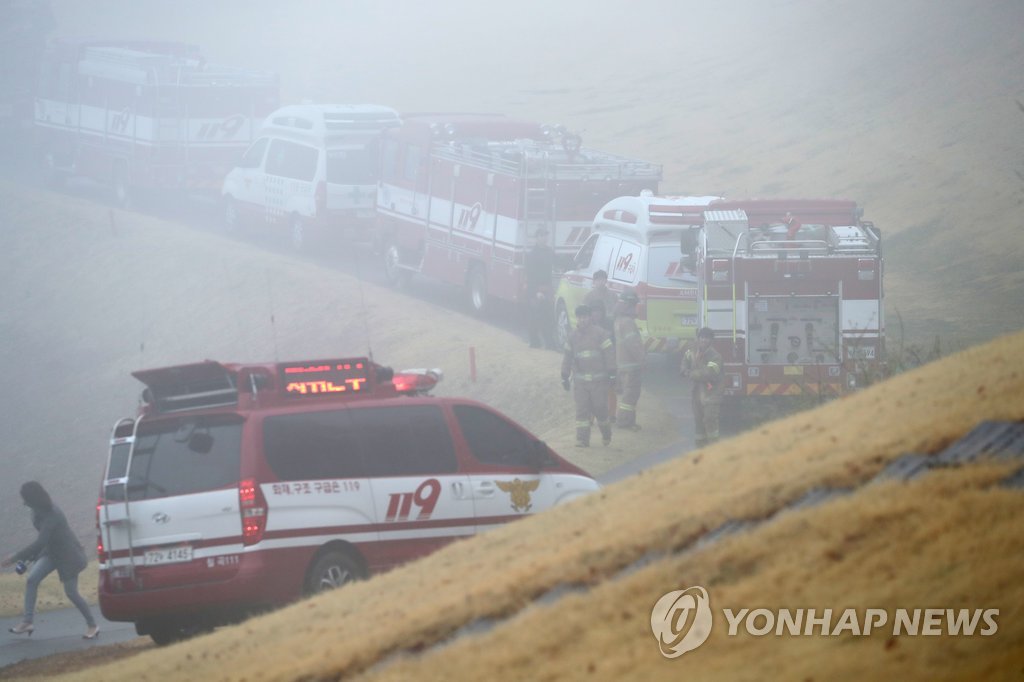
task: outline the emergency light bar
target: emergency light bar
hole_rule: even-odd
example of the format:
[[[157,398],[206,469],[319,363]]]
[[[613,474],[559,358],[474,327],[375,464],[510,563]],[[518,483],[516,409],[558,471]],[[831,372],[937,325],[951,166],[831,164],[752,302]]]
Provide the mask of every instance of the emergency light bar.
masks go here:
[[[425,395],[437,385],[443,378],[443,371],[437,367],[433,369],[408,369],[395,373],[392,382],[397,392],[408,395]]]

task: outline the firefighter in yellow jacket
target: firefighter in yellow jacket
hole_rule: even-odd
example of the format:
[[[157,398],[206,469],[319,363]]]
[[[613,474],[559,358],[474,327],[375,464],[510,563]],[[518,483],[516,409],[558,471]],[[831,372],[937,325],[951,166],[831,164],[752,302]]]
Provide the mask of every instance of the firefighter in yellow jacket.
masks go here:
[[[595,419],[602,435],[604,446],[611,443],[611,430],[608,418],[607,399],[610,382],[615,381],[615,360],[612,342],[606,330],[592,322],[590,308],[584,304],[576,307],[577,328],[571,332],[564,351],[561,373],[563,387],[568,391],[570,376],[573,382],[573,392],[576,411],[576,447],[588,447],[590,442],[591,418]]]
[[[614,324],[617,376],[621,393],[618,399],[616,425],[619,428],[635,431],[641,430],[636,421],[636,406],[640,396],[646,349],[635,320],[638,297],[635,291],[625,290],[621,296],[616,308]]]
[[[723,362],[720,354],[712,346],[714,334],[710,328],[704,327],[698,331],[696,352],[692,347],[685,352],[681,370],[681,374],[692,379],[692,404],[695,426],[696,446],[701,447],[719,439],[719,413],[724,387]]]

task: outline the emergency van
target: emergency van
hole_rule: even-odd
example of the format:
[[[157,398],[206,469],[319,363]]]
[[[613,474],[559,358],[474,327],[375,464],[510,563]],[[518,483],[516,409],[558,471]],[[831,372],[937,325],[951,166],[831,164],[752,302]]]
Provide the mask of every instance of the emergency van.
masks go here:
[[[302,104],[282,107],[268,116],[255,140],[223,181],[224,220],[228,230],[260,224],[286,229],[294,249],[302,249],[310,228],[335,231],[345,228],[371,228],[375,212],[381,131],[400,124],[398,113],[391,108],[375,105],[318,104]]]
[[[227,364],[213,361],[133,372],[146,387],[139,414],[114,425],[97,511],[100,607],[107,620],[135,622],[137,631],[161,644],[390,568],[426,554],[450,542],[551,507],[598,489],[598,484],[512,420],[489,407],[470,400],[426,395],[442,376],[440,370],[412,370],[396,373],[364,357],[266,364]]]
[[[575,310],[593,286],[594,272],[605,271],[608,275],[608,289],[618,294],[628,287],[638,294],[637,323],[649,351],[668,352],[678,350],[682,341],[694,338],[698,322],[697,279],[694,269],[681,258],[680,241],[691,227],[702,223],[704,210],[719,197],[710,196],[678,197],[656,197],[649,191],[639,195],[615,198],[599,210],[593,222],[592,233],[574,256],[572,266],[560,279],[555,299],[556,329],[563,346],[575,322]]]

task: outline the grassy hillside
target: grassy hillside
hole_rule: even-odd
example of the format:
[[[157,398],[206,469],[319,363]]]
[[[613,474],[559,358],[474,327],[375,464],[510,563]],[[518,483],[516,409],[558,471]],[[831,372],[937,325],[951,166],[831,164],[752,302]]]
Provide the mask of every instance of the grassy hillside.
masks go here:
[[[889,462],[906,452],[936,453],[984,420],[1024,420],[1023,332],[961,353],[815,410],[797,415],[665,464],[577,502],[454,545],[410,566],[203,638],[141,655],[115,666],[92,669],[67,679],[116,679],[145,674],[166,679],[225,676],[236,679],[332,679],[364,671],[370,679],[446,679],[458,670],[486,670],[495,679],[677,679],[688,674],[703,679],[938,679],[1015,679],[1024,660],[1023,589],[1019,583],[1021,491],[997,484],[1020,464],[981,464],[938,471],[916,481],[864,485]],[[997,634],[987,637],[888,637],[881,631],[867,637],[725,637],[720,623],[706,646],[672,662],[661,657],[650,630],[650,609],[661,594],[692,585],[706,586],[716,607],[915,608],[1000,608]],[[852,494],[803,511],[778,512],[811,490],[855,488]],[[769,522],[702,548],[693,541],[731,519]],[[444,642],[461,628],[476,622],[482,633]],[[621,571],[639,560],[636,571]]]

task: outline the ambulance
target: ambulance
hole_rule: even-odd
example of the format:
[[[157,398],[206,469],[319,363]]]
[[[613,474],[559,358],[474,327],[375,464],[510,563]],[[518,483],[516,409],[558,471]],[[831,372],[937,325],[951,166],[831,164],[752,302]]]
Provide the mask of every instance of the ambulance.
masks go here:
[[[428,396],[443,374],[438,369],[397,372],[364,358],[335,359],[259,364],[198,363],[133,372],[145,386],[140,413],[114,425],[97,511],[100,607],[107,620],[134,622],[137,632],[164,644],[402,564],[452,542],[585,495],[599,488],[594,479],[562,458],[517,423],[486,405],[466,399]]]

